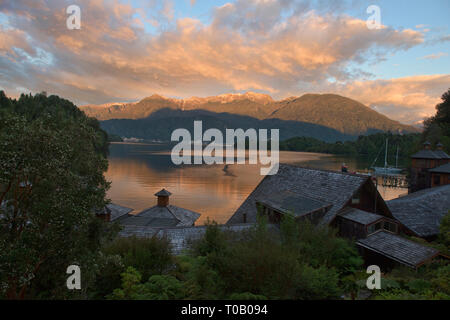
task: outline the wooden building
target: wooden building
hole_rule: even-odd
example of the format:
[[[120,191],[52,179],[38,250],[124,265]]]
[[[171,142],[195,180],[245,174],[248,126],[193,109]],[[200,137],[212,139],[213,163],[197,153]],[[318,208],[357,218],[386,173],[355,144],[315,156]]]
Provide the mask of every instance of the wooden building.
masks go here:
[[[450,184],[450,163],[447,163],[431,169],[429,171],[431,175],[431,187],[434,187],[446,185]]]
[[[428,142],[424,142],[424,149],[418,152],[411,156],[410,183],[409,190],[409,194],[423,189],[429,188],[436,184],[433,181],[433,176],[431,170],[440,166],[450,163],[450,156],[443,151],[443,145],[439,143],[436,145],[437,149],[435,150],[431,150],[431,144]],[[439,180],[435,180],[436,183]],[[434,175],[435,177],[438,175]]]
[[[367,265],[383,265],[385,269],[390,269],[398,265],[404,265],[416,269],[428,262],[439,256],[439,251],[433,248],[422,245],[404,238],[398,235],[384,231],[376,233],[369,237],[358,240],[356,243]]]
[[[133,211],[133,209],[125,207],[115,204],[112,203],[107,205],[101,210],[96,211],[96,215],[101,219],[107,222],[113,222],[119,220],[120,218],[128,216],[129,213]]]
[[[450,211],[450,185],[447,185],[438,187],[425,189],[396,199],[391,200],[386,202],[390,210],[396,221],[400,222],[401,233],[411,236],[419,237],[428,240],[433,240],[439,233],[439,229],[442,218]]]
[[[379,193],[370,176],[340,172],[299,167],[281,163],[277,175],[266,176],[242,204],[228,221],[227,225],[256,222],[257,214],[267,215],[271,223],[279,223],[283,215],[289,213],[299,220],[308,219],[317,225],[329,225],[337,228],[340,236],[354,240],[364,257],[371,261],[378,256],[379,265],[387,268],[396,263],[400,263],[414,268],[437,256],[438,252],[420,244],[412,243],[398,235],[404,230],[409,230],[410,226],[405,226],[401,219],[397,219]],[[410,260],[401,258],[406,256],[417,257]],[[404,248],[398,246],[405,243]],[[449,195],[449,190],[443,190]]]
[[[196,220],[200,217],[199,213],[169,204],[169,200],[171,193],[163,188],[162,190],[156,193],[157,201],[156,205],[141,212],[135,215],[131,214],[124,216],[117,220],[122,226],[144,226],[158,228],[185,227],[189,227],[194,225]]]

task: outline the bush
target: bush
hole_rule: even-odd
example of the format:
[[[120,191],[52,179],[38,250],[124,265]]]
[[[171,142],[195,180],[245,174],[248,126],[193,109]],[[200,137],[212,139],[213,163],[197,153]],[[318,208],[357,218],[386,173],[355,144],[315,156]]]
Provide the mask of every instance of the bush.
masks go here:
[[[142,275],[143,279],[148,280],[150,276],[155,275],[164,274],[170,269],[173,264],[173,260],[170,249],[170,244],[166,239],[157,237],[145,238],[129,237],[131,238],[119,238],[105,248],[103,250],[105,254],[112,255],[119,255],[122,259],[123,263],[126,267],[131,266],[135,268]]]

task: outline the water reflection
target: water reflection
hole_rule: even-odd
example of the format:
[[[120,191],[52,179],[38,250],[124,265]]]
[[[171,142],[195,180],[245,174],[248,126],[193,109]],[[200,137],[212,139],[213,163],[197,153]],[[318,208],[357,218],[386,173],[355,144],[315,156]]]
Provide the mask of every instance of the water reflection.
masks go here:
[[[164,187],[173,193],[170,199],[172,204],[198,212],[202,214],[196,224],[203,224],[208,218],[224,224],[244,200],[262,179],[259,165],[188,165],[176,166],[171,161],[168,146],[156,144],[112,144],[110,148],[109,167],[106,178],[113,183],[107,195],[114,203],[133,208],[135,213],[154,205],[156,201],[154,193]],[[339,170],[342,163],[346,162],[351,171],[364,169],[364,162],[352,159],[320,154],[296,152],[280,152],[280,162],[299,164],[303,166],[335,170]],[[403,189],[389,190],[380,188],[383,197],[394,198],[407,191]]]

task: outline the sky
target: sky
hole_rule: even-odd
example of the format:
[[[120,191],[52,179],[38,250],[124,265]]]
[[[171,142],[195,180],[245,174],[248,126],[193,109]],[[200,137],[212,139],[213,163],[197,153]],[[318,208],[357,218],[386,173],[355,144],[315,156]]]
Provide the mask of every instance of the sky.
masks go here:
[[[22,93],[37,93],[43,91],[69,99],[78,105],[136,101],[153,94],[179,98],[200,97],[231,93],[255,92],[269,94],[276,100],[308,93],[336,93],[355,99],[395,120],[410,124],[416,124],[435,113],[435,107],[443,93],[450,88],[450,0],[411,1],[397,0],[346,0],[237,0],[233,1],[177,0],[0,0],[0,90],[4,90],[8,96],[17,97]],[[70,15],[66,11],[71,4],[80,7],[80,29],[68,29],[66,22]],[[380,28],[368,28],[367,21],[375,13],[367,10],[370,5],[379,8]]]

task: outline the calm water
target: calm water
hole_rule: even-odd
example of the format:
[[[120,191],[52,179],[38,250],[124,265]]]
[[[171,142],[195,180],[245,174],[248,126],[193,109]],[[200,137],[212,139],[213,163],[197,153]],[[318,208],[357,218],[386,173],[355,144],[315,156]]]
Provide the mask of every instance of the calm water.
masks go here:
[[[172,193],[169,203],[198,212],[202,214],[196,224],[200,225],[206,221],[207,217],[220,223],[225,223],[228,219],[263,178],[260,174],[260,165],[229,165],[225,170],[223,165],[189,165],[177,166],[172,163],[170,156],[170,150],[167,145],[137,144],[110,144],[109,168],[105,178],[113,183],[107,195],[114,203],[134,209],[133,214],[156,204],[156,198],[153,194],[165,187]],[[298,164],[306,167],[339,170],[344,161],[347,165],[350,171],[361,171],[368,167],[368,162],[354,159],[313,153],[293,152],[280,152],[280,162]],[[406,189],[385,188],[379,187],[380,194],[387,200],[395,198],[402,194],[408,193]]]

